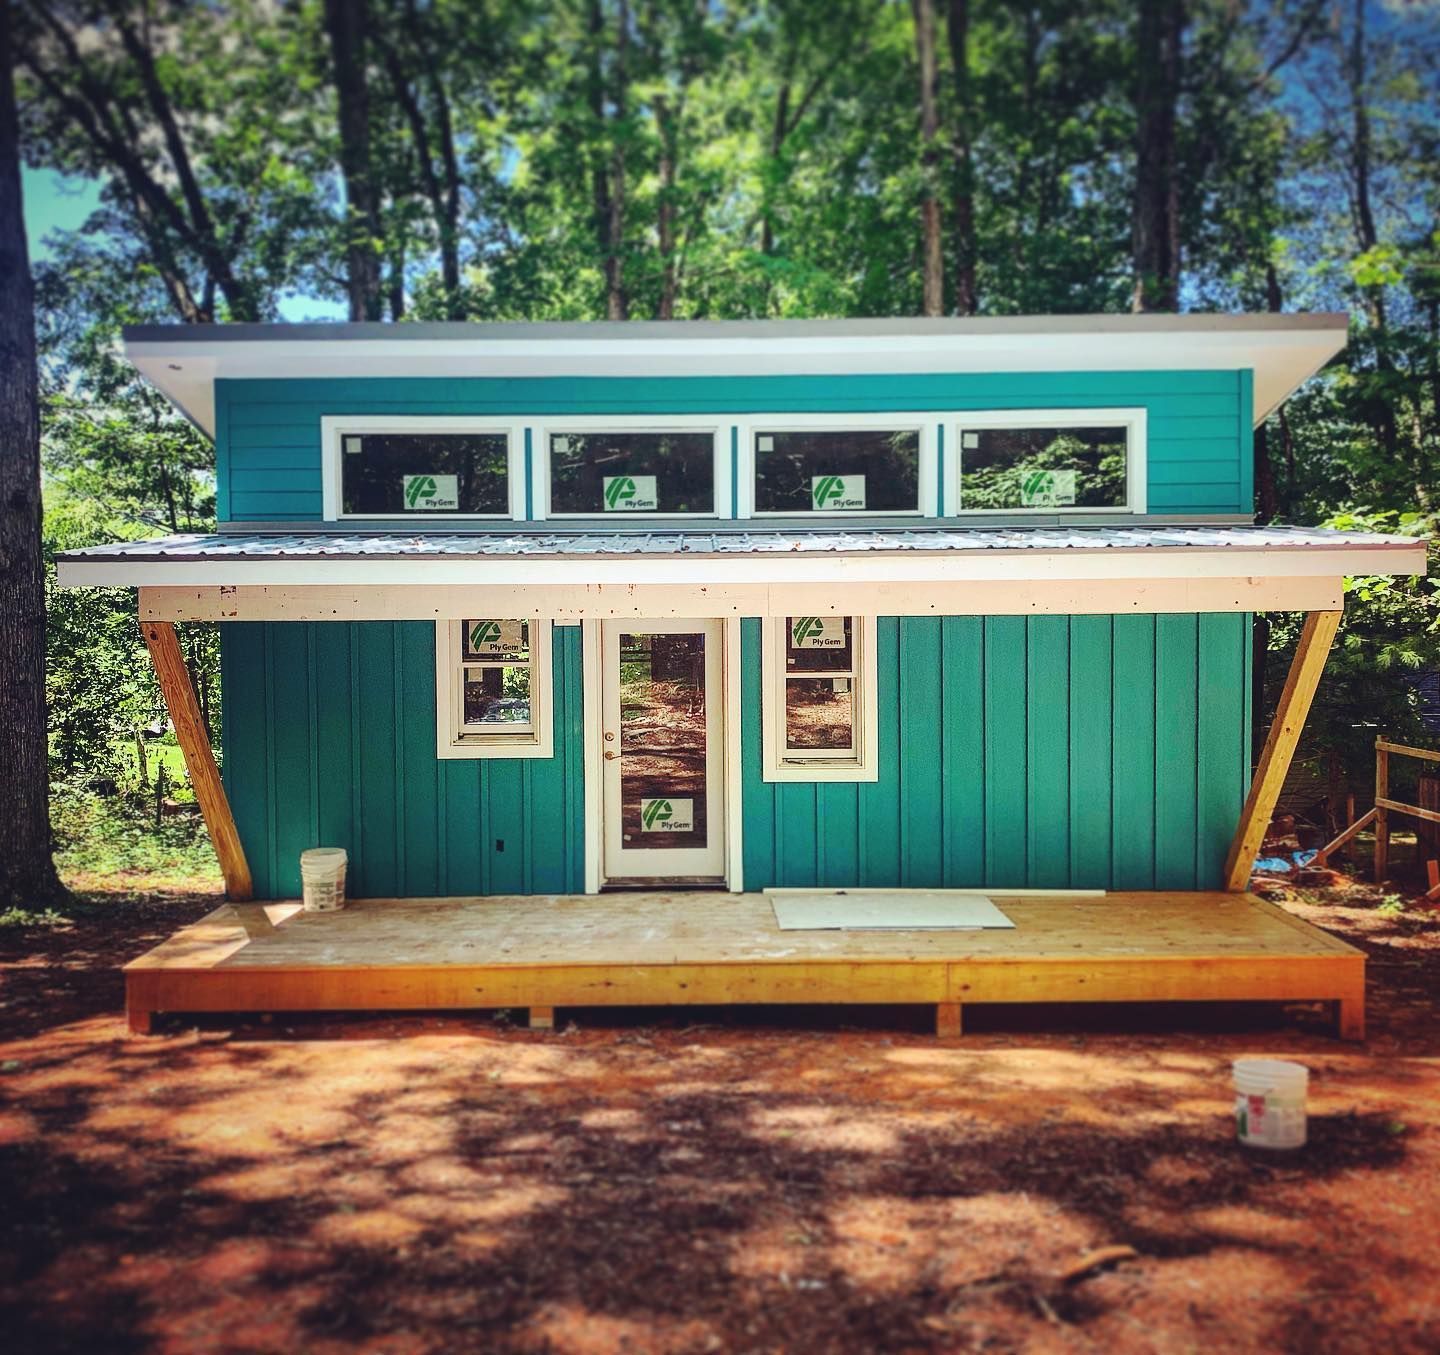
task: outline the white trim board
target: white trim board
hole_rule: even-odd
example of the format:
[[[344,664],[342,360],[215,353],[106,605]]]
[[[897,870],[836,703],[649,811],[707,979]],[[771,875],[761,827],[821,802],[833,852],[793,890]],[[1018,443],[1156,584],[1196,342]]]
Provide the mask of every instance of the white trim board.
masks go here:
[[[851,783],[876,782],[879,778],[878,693],[878,623],[876,614],[852,616],[852,752],[836,759],[788,755],[783,745],[787,715],[785,684],[786,622],[789,615],[816,615],[802,612],[768,617],[762,629],[761,652],[762,687],[761,775],[766,783]]]
[[[140,590],[140,619],[154,621],[294,620],[312,621],[408,620],[520,614],[550,616],[558,622],[614,618],[690,617],[701,611],[727,617],[803,615],[1085,615],[1342,609],[1344,580],[1338,572],[1328,576],[1190,579],[1053,580],[974,582],[960,588],[951,583],[874,583],[708,586],[607,584],[587,586],[499,585],[366,585],[144,586]]]
[[[441,759],[489,759],[552,758],[554,753],[554,713],[551,620],[527,616],[529,628],[531,724],[527,730],[511,732],[499,727],[486,737],[460,736],[462,691],[455,675],[463,665],[460,621],[467,618],[435,620],[436,704],[437,757]]]
[[[597,893],[604,887],[603,860],[603,809],[601,785],[604,763],[602,688],[603,659],[601,617],[582,619],[582,731],[584,883],[585,893]],[[721,676],[724,714],[723,784],[726,799],[724,884],[727,891],[740,892],[743,888],[743,840],[740,617],[702,618],[724,620]]]
[[[1148,408],[1140,406],[1103,408],[1059,408],[962,411],[947,421],[944,461],[944,511],[947,516],[963,515],[968,518],[1059,515],[1082,518],[1121,512],[1144,515],[1148,502]],[[1090,508],[1079,507],[983,509],[963,506],[963,433],[991,429],[1047,427],[1090,427],[1122,425],[1127,431],[1126,498],[1122,506]]]
[[[921,519],[937,517],[937,480],[939,473],[939,432],[953,414],[942,411],[893,411],[889,410],[841,413],[750,413],[733,417],[737,443],[737,519],[764,522],[774,519],[794,520],[797,516],[826,526],[829,531],[840,530],[846,520],[862,522],[877,518]],[[755,437],[760,432],[780,432],[867,430],[876,428],[900,431],[911,430],[918,432],[917,505],[913,509],[819,512],[764,512],[757,509],[754,500],[756,461]]]
[[[731,519],[731,473],[730,438],[735,416],[724,414],[687,414],[667,416],[532,416],[525,421],[531,433],[533,486],[533,520],[563,523],[563,530],[583,530],[587,524],[612,527],[622,522],[633,529],[647,522],[682,524]],[[676,513],[654,512],[624,513],[556,513],[551,503],[552,481],[549,448],[550,434],[589,432],[709,432],[712,436],[712,469],[713,509],[707,513]]]
[[[501,523],[525,518],[525,469],[523,425],[509,418],[417,415],[398,416],[358,415],[326,415],[321,417],[322,518],[328,522],[406,524],[421,531],[458,523]],[[421,512],[394,514],[347,514],[342,511],[341,489],[342,439],[346,434],[401,433],[501,433],[507,437],[507,512],[492,514]]]

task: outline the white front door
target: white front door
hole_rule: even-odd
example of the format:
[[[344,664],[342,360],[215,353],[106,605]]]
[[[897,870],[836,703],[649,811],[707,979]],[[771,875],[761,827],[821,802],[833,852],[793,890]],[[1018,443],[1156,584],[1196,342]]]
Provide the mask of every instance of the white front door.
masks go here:
[[[722,657],[724,622],[717,620],[664,620],[602,623],[603,874],[607,880],[653,879],[722,880],[725,874],[725,804]]]

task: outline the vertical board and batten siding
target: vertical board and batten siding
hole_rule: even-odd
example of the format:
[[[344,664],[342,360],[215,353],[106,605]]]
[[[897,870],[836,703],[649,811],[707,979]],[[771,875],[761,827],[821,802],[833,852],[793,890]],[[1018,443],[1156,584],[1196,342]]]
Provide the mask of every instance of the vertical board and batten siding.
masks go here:
[[[876,783],[819,785],[764,782],[761,775],[759,621],[743,622],[743,829],[745,886],[1029,887],[1135,889],[1215,888],[1243,798],[1249,762],[1249,616],[1242,614],[880,619],[878,660],[879,778]]]
[[[217,516],[228,521],[316,521],[322,519],[321,418],[327,415],[461,415],[527,418],[560,415],[815,413],[934,410],[938,415],[977,410],[1065,407],[1145,407],[1148,417],[1147,511],[1158,514],[1215,514],[1249,512],[1252,503],[1251,414],[1252,374],[1247,370],[1222,371],[659,378],[410,379],[382,378],[217,381]]]
[[[1216,885],[1246,784],[1250,719],[1248,617],[1241,613],[1164,616],[881,618],[878,655],[879,781],[862,784],[776,784],[762,780],[760,622],[742,622],[742,819],[745,887],[794,886],[1210,888]],[[357,897],[579,892],[584,889],[580,630],[555,628],[556,756],[549,760],[442,760],[435,756],[433,626],[407,623],[231,623],[224,628],[225,779],[260,898],[297,894],[299,853],[310,845],[342,845],[351,853],[350,890]]]
[[[553,759],[483,760],[437,758],[433,622],[301,623],[229,623],[222,628],[224,781],[256,883],[257,898],[291,897],[299,893],[298,854],[313,845],[343,845],[350,855],[348,890],[356,897],[582,892],[584,888],[580,628],[555,627],[553,657],[556,751]]]

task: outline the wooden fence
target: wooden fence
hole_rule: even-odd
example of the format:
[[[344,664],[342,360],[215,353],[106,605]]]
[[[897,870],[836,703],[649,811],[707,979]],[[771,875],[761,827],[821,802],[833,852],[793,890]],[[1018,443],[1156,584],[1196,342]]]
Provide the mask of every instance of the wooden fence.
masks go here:
[[[1440,752],[1396,743],[1377,737],[1375,745],[1375,785],[1374,806],[1319,850],[1312,864],[1324,868],[1330,855],[1370,825],[1374,824],[1374,878],[1376,883],[1384,882],[1388,868],[1389,838],[1389,820],[1392,813],[1407,815],[1423,822],[1440,824],[1440,811],[1395,800],[1389,794],[1389,760],[1392,754],[1440,764]],[[1428,864],[1429,888],[1424,897],[1428,900],[1440,899],[1440,866],[1432,859]]]

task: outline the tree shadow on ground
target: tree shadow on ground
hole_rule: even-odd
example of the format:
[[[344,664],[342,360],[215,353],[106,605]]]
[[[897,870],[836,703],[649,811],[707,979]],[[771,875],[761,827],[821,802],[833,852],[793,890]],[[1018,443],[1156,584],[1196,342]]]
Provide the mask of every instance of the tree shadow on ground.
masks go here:
[[[1153,1041],[1139,1049],[957,1049],[905,1036],[791,1034],[635,1027],[571,1038],[431,1023],[407,1041],[377,1040],[371,1037],[243,1043],[222,1036],[83,1044],[41,1066],[19,1102],[31,1132],[7,1137],[0,1166],[10,1193],[2,1295],[8,1348],[17,1351],[199,1349],[770,1350],[946,1349],[958,1342],[1017,1349],[1038,1333],[1081,1336],[1111,1321],[1133,1273],[1065,1281],[1061,1263],[1089,1245],[1124,1242],[1152,1266],[1236,1252],[1299,1276],[1334,1276],[1332,1240],[1297,1221],[1296,1193],[1354,1172],[1385,1173],[1402,1167],[1408,1147],[1383,1114],[1317,1115],[1304,1151],[1269,1159],[1240,1151],[1223,1120],[1174,1114],[1175,1104],[1214,1093],[1214,1064]],[[1263,1328],[1292,1342],[1305,1331],[1305,1299],[1279,1294],[1264,1306]],[[1005,1084],[1028,1077],[1037,1095],[1032,1113],[1015,1114]],[[1230,1295],[1200,1295],[1205,1311],[1222,1314]],[[1067,1116],[1068,1103],[1090,1107],[1092,1123]]]

